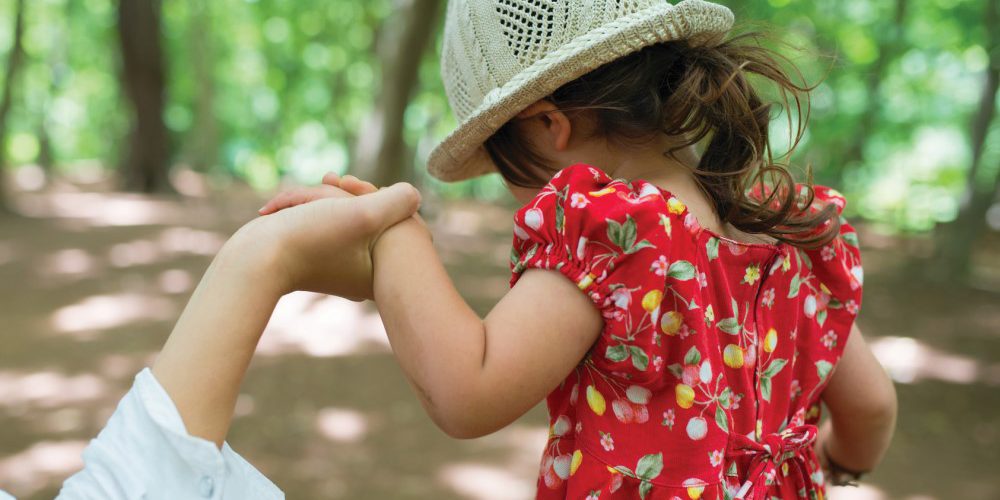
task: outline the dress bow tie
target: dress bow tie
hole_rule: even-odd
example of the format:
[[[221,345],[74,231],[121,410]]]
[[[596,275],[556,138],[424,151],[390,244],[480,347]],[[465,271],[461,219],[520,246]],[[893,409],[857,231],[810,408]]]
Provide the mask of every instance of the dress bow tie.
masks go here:
[[[760,442],[739,434],[732,434],[728,454],[732,458],[747,456],[751,457],[747,479],[736,494],[734,499],[761,500],[767,493],[767,477],[775,473],[781,465],[787,461],[794,466],[801,480],[800,486],[810,490],[812,485],[804,452],[811,453],[818,431],[815,425],[809,424],[788,428],[779,433],[766,434]],[[751,492],[751,496],[747,497],[747,493]]]

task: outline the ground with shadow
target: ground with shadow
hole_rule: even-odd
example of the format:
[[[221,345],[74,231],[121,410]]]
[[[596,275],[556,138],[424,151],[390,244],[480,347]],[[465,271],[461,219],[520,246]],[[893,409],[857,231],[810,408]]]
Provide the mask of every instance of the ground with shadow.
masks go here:
[[[252,215],[262,199],[247,189],[232,187],[217,195],[179,199],[123,195],[65,184],[17,196],[19,215],[0,220],[0,487],[26,499],[53,498],[61,481],[79,464],[79,451],[102,426],[137,371],[151,362],[201,273],[226,237]],[[230,437],[231,444],[283,488],[291,499],[350,498],[530,498],[541,448],[546,436],[544,408],[536,408],[506,430],[479,440],[459,441],[446,438],[426,417],[392,358],[372,306],[298,293],[282,301],[247,378]],[[947,289],[924,281],[909,255],[922,252],[926,242],[885,236],[862,228],[866,274],[865,302],[860,321],[862,330],[897,382],[901,411],[896,439],[884,463],[861,490],[835,488],[832,498],[991,499],[1000,497],[1000,430],[996,417],[1000,404],[1000,293],[983,289]],[[436,243],[461,291],[484,314],[507,287],[511,208],[467,202],[429,203]],[[1000,251],[978,256],[984,275],[1000,258]],[[985,248],[1000,249],[995,237]]]

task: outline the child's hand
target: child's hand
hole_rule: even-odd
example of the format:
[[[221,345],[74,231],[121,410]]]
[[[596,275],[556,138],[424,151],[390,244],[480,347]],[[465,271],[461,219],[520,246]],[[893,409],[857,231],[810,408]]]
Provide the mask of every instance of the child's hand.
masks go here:
[[[255,255],[263,254],[264,263],[274,266],[282,291],[306,290],[360,300],[372,298],[372,269],[370,249],[383,231],[394,224],[411,216],[419,206],[420,195],[411,185],[400,183],[390,187],[356,197],[334,186],[326,185],[318,187],[293,189],[280,194],[266,204],[260,211],[265,216],[248,223],[234,238],[240,248]]]

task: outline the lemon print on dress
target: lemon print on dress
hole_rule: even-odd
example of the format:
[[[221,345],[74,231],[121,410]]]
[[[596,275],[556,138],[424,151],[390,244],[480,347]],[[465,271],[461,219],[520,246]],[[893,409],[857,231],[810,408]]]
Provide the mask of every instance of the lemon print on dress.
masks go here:
[[[597,191],[592,191],[588,194],[593,197],[601,197],[615,192],[615,188],[611,187],[607,187]]]
[[[645,294],[642,300],[642,307],[646,312],[651,313],[657,309],[662,301],[663,295],[662,291],[658,290],[651,290]]]
[[[570,475],[575,474],[582,462],[583,456],[581,450],[576,450],[573,454],[570,469]]]
[[[770,328],[767,333],[764,340],[763,347],[764,351],[769,353],[774,351],[776,347],[777,341],[777,334],[776,329]]]
[[[687,409],[692,407],[693,405],[695,394],[693,389],[691,386],[684,384],[678,384],[675,389],[675,394],[678,405],[682,408]]]
[[[681,313],[677,311],[669,311],[662,316],[660,320],[660,325],[661,329],[665,334],[673,336],[679,332],[683,319],[683,317]]]
[[[741,368],[744,364],[744,358],[743,349],[739,346],[735,344],[730,344],[725,347],[723,355],[726,366],[736,369]]]
[[[674,197],[670,197],[667,202],[668,208],[672,214],[679,215],[684,212],[685,208],[686,208],[683,202],[678,199]]]
[[[606,402],[602,394],[592,385],[588,385],[586,392],[586,398],[589,406],[593,412],[599,416],[602,416],[606,410]]]

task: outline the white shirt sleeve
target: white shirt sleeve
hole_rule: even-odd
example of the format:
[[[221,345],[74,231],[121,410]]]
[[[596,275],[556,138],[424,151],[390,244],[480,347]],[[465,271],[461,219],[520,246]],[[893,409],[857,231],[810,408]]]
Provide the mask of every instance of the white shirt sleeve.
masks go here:
[[[212,442],[189,435],[173,402],[149,369],[145,368],[135,378],[133,387],[123,398],[105,427],[83,452],[84,469],[68,479],[59,494],[58,500],[206,499],[227,500],[284,499],[284,493],[225,443],[221,450]]]

